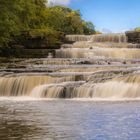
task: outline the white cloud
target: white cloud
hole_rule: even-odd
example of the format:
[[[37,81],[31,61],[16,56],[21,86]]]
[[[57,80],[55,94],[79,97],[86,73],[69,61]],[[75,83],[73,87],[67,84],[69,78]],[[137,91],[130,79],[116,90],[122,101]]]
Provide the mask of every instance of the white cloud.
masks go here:
[[[64,6],[68,5],[70,5],[68,4],[72,1],[70,0],[48,0],[48,4],[51,6],[58,5],[66,5]]]

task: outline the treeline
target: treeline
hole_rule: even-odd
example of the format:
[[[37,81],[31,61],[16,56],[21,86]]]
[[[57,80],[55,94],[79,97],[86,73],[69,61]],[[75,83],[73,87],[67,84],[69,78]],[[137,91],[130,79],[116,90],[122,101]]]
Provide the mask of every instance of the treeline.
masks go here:
[[[136,31],[140,32],[140,27],[137,27],[137,29],[136,27],[134,31]]]
[[[87,22],[83,20],[82,21],[81,15],[79,10],[73,10],[69,8],[61,6],[49,7],[47,5],[47,1],[45,0],[0,0],[0,10],[1,8],[0,17],[0,46],[1,50],[4,50],[4,48],[18,48],[22,47],[27,48],[55,48],[61,44],[63,40],[65,34],[87,34],[87,35],[96,33],[94,26],[91,22]]]

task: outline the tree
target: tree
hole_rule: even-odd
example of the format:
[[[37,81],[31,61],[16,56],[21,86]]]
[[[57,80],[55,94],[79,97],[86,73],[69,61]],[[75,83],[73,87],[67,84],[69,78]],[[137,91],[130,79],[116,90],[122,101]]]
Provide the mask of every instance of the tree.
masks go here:
[[[138,27],[134,29],[136,30],[134,31],[138,31],[139,32],[140,31],[140,27]]]
[[[87,22],[83,21],[84,27],[84,34],[88,35],[93,34],[95,34],[96,33],[95,28],[92,22]]]
[[[1,0],[0,3],[0,8],[2,12],[0,12],[0,46],[7,46],[9,42],[13,39],[13,35],[15,35],[19,33],[19,28],[20,22],[19,18],[16,14],[17,11],[17,14],[20,8],[19,5],[17,5],[18,0]]]
[[[87,22],[83,20],[82,20],[80,11],[78,10],[73,10],[67,7],[63,6],[53,6],[55,7],[50,7],[47,9],[46,16],[46,24],[51,27],[53,27],[55,30],[63,32],[66,34],[93,34],[95,33],[95,29],[93,24],[91,22]]]
[[[0,3],[0,8],[2,12],[0,12],[0,46],[8,46],[9,43],[13,41],[14,37],[20,34],[21,31],[26,30],[33,28],[40,28],[44,26],[44,24],[43,22],[45,18],[45,8],[46,10],[45,2],[47,1],[43,0],[1,0]]]
[[[79,10],[73,10],[69,8],[64,6],[60,6],[48,7],[46,5],[46,0],[0,0],[0,8],[2,12],[0,12],[0,47],[5,47],[9,46],[12,47],[18,44],[19,45],[24,45],[28,46],[27,44],[28,40],[34,40],[36,43],[35,39],[44,44],[45,43],[51,46],[60,44],[62,37],[63,39],[62,35],[67,34],[91,34],[95,33],[94,25],[90,22],[86,22],[82,20],[81,15]],[[32,47],[33,47],[35,43],[32,42]],[[34,33],[36,37],[33,36]]]
[[[66,32],[68,34],[83,34],[84,33],[83,28],[82,20],[78,11],[70,11],[72,12],[68,13],[67,17],[66,15],[64,30],[65,28],[64,32]]]

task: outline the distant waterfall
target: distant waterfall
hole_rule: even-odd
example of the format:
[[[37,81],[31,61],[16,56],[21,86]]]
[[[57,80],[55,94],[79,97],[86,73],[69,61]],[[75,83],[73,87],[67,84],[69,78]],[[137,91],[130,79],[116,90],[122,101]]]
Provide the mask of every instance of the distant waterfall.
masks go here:
[[[93,35],[90,41],[93,42],[109,42],[122,43],[126,43],[127,42],[127,38],[125,34],[103,34],[99,35]]]
[[[66,35],[66,37],[65,37],[67,41],[72,41],[74,42],[79,41],[83,41],[98,42],[110,42],[121,43],[125,43],[127,42],[127,38],[125,34],[101,34],[99,35],[89,35],[91,36],[87,35]]]
[[[71,42],[80,41],[89,41],[91,38],[91,36],[87,35],[66,35],[66,37],[65,37],[67,41],[73,41]]]
[[[140,49],[137,48],[140,48],[140,44],[135,44],[127,43],[127,38],[125,34],[101,34],[97,35],[93,35],[89,36],[83,35],[68,35],[66,36],[66,40],[76,42],[70,45],[68,44],[63,44],[61,49],[57,50],[56,51],[55,57],[58,58],[98,58],[96,59],[105,58],[126,59],[139,59],[140,57]]]
[[[89,49],[83,48],[85,49],[73,48],[74,49],[69,48],[67,49],[61,49],[56,51],[56,57],[59,58],[115,58],[120,59],[118,58],[125,59],[139,59],[140,57],[140,49],[134,49],[118,48],[97,48]]]

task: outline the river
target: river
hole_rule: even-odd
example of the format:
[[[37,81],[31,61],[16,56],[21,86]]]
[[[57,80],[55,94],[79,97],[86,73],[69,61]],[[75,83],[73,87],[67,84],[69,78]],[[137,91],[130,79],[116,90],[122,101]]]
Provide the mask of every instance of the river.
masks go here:
[[[8,61],[1,62],[0,71],[0,140],[139,140],[140,136],[140,65],[140,53],[139,44],[128,43],[125,34],[104,34],[102,35],[93,35],[89,36],[73,35],[66,36],[66,38],[70,44],[63,44],[61,49],[55,50],[55,57],[51,54],[45,58],[21,59],[11,59],[8,63]]]
[[[0,139],[3,140],[28,140],[26,139],[33,140],[138,140],[140,136],[140,102],[99,102],[91,101],[83,100],[85,101],[79,100],[80,101],[72,100],[42,100],[38,101],[38,100],[27,99],[15,98],[10,99],[4,98],[6,99],[1,99],[0,104]]]

